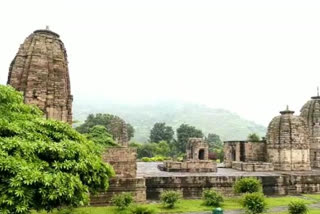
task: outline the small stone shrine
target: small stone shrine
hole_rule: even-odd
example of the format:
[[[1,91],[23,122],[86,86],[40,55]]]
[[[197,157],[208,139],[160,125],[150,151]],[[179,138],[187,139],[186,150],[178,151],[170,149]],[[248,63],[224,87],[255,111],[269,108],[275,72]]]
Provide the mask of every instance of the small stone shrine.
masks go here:
[[[216,172],[217,170],[217,165],[214,161],[208,160],[208,144],[201,138],[190,138],[187,144],[186,149],[187,158],[186,160],[181,162],[177,161],[165,161],[162,166],[160,164],[159,169],[170,172]]]

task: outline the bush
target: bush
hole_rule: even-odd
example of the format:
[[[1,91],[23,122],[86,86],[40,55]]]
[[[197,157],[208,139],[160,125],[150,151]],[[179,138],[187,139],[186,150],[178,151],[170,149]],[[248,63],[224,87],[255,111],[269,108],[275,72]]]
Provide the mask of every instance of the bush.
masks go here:
[[[141,160],[144,162],[151,162],[151,158],[147,157],[143,157]]]
[[[263,213],[266,209],[266,205],[265,198],[263,194],[258,192],[253,192],[255,193],[247,193],[243,196],[242,201],[242,206],[246,209],[247,213],[254,214]]]
[[[120,210],[123,210],[127,208],[132,203],[133,199],[132,195],[129,193],[120,193],[122,194],[115,195],[112,197],[111,202],[114,205]]]
[[[160,198],[161,201],[164,207],[172,209],[179,200],[181,198],[181,194],[179,192],[173,191],[165,191],[161,193]]]
[[[156,213],[154,209],[152,208],[151,208],[144,206],[136,206],[132,208],[130,212],[132,214],[152,214]]]
[[[204,200],[204,204],[207,206],[214,206],[216,207],[220,206],[224,199],[223,198],[221,194],[213,190],[206,190],[203,192],[202,199]]]
[[[306,214],[308,212],[308,208],[305,202],[301,201],[294,201],[290,202],[288,206],[288,210],[290,214]]]
[[[261,181],[255,178],[243,178],[241,179],[236,181],[233,187],[235,193],[249,193],[258,192],[262,192],[262,186]]]

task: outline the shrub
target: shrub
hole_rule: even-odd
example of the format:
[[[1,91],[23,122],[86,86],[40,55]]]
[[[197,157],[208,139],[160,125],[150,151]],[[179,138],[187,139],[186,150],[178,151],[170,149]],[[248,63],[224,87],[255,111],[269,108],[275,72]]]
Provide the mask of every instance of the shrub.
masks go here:
[[[152,208],[151,208],[144,206],[136,206],[132,208],[131,207],[130,213],[133,214],[152,214],[156,213],[154,209]]]
[[[258,192],[253,192],[255,193],[245,193],[247,194],[243,195],[242,202],[242,206],[246,209],[247,213],[254,214],[256,214],[264,212],[266,209],[266,205],[265,198],[263,194]]]
[[[55,208],[85,206],[89,201],[89,193],[93,194],[99,191],[106,191],[109,184],[109,178],[114,176],[114,171],[111,165],[104,163],[101,158],[101,154],[97,146],[76,131],[68,124],[58,121],[45,119],[42,112],[37,107],[24,104],[22,94],[14,90],[12,87],[0,85],[0,189],[1,194],[0,205],[0,213],[5,214],[21,214],[30,213],[31,210],[43,210],[50,211]]]
[[[164,207],[172,209],[179,200],[181,198],[181,194],[179,192],[173,191],[165,191],[161,193],[160,198],[161,201]]]
[[[243,178],[241,179],[236,181],[233,187],[235,193],[249,193],[258,192],[262,192],[262,186],[261,181],[255,178]]]
[[[223,198],[221,194],[213,190],[206,190],[203,192],[202,199],[204,200],[204,204],[207,206],[213,206],[217,207],[220,206],[223,201]]]
[[[111,202],[114,205],[120,210],[124,210],[125,209],[132,203],[133,199],[132,195],[129,193],[120,193],[122,194],[115,195],[112,197]]]
[[[141,160],[144,162],[151,162],[151,158],[147,157],[143,157]]]
[[[294,201],[290,202],[288,206],[288,210],[290,214],[306,214],[308,212],[308,208],[305,202],[301,201]]]

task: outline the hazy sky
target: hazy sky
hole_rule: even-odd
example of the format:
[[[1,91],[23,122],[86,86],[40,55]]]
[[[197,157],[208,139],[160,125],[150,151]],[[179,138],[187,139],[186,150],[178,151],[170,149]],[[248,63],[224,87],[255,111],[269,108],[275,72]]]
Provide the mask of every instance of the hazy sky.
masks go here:
[[[99,99],[107,99],[140,104],[158,100],[175,99],[195,102],[217,108],[224,108],[239,114],[243,117],[265,125],[287,105],[298,113],[302,105],[312,96],[316,95],[316,88],[320,83],[320,1],[269,0],[265,1],[258,0],[246,1],[239,0],[229,1],[148,0],[142,1],[103,0],[99,1],[61,0],[48,1],[44,0],[0,1],[0,83],[5,84],[10,63],[24,39],[35,30],[49,25],[51,30],[59,34],[67,49],[71,78],[72,92],[75,100],[81,97],[95,96]]]

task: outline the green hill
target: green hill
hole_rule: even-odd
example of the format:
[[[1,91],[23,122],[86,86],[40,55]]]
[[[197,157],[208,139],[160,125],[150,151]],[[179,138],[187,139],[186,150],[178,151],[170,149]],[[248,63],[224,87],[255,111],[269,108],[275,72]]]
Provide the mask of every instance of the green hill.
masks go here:
[[[166,102],[150,105],[129,105],[117,104],[109,102],[100,102],[85,100],[87,101],[76,101],[74,104],[74,120],[84,121],[89,113],[107,113],[114,114],[119,116],[132,125],[135,129],[135,136],[133,141],[144,142],[148,140],[150,130],[156,122],[164,122],[176,129],[180,124],[185,123],[192,125],[202,130],[205,134],[214,133],[220,135],[223,140],[245,140],[249,134],[254,132],[262,136],[264,136],[266,132],[266,128],[251,121],[245,120],[238,115],[226,110],[210,108],[205,106],[190,103],[174,102]]]

